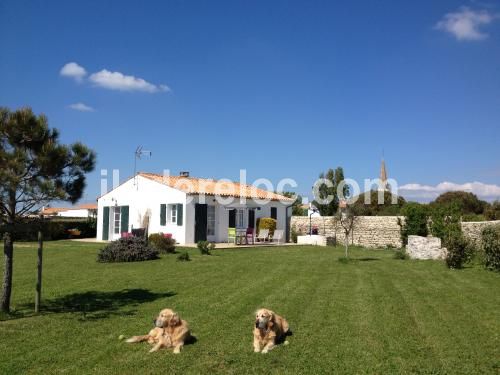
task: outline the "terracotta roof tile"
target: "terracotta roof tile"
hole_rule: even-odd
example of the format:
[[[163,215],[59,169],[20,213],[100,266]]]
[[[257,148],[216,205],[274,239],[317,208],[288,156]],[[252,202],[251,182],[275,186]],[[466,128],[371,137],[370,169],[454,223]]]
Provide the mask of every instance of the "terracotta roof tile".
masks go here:
[[[182,191],[188,194],[198,194],[215,195],[227,197],[240,197],[260,199],[279,200],[285,202],[292,202],[293,199],[249,185],[242,184],[225,180],[218,180],[177,176],[167,176],[151,173],[140,172],[139,175]]]

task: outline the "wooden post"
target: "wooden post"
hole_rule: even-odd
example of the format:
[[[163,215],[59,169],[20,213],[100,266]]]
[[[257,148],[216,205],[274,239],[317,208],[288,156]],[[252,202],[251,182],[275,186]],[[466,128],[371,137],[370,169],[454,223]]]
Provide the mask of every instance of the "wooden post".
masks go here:
[[[41,296],[42,282],[42,271],[43,249],[43,235],[42,231],[43,225],[43,215],[40,215],[40,220],[38,234],[38,249],[37,274],[36,292],[35,301],[35,313],[39,313],[40,309]]]

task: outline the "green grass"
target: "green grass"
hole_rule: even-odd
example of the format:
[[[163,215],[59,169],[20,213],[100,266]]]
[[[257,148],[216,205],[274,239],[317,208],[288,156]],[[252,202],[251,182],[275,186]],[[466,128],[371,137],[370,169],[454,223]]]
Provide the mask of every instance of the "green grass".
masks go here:
[[[120,374],[159,373],[290,373],[378,373],[498,373],[500,368],[499,334],[500,275],[475,266],[460,270],[448,270],[442,262],[393,260],[393,251],[352,249],[350,262],[340,262],[344,248],[297,247],[215,250],[213,256],[201,256],[196,249],[189,250],[192,262],[177,262],[177,255],[168,255],[157,261],[122,264],[100,264],[95,261],[98,245],[72,242],[46,242],[44,265],[44,313],[38,316],[32,315],[36,270],[36,248],[31,244],[16,245],[13,301],[14,315],[0,322],[0,374],[31,373],[113,373]],[[149,355],[147,344],[128,345],[117,339],[120,334],[128,336],[147,332],[152,325],[151,319],[162,307],[173,307],[190,323],[198,342],[184,348],[183,353],[177,357],[168,350]],[[269,307],[288,319],[293,330],[288,346],[280,346],[266,355],[252,353],[252,329],[255,309],[262,306]]]

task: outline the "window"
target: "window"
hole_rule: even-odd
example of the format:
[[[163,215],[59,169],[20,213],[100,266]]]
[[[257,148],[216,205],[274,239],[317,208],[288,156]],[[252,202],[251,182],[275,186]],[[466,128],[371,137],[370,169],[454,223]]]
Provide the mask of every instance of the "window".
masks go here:
[[[169,207],[169,222],[173,224],[177,223],[177,205],[175,204],[170,204]]]
[[[244,228],[244,210],[240,209],[237,210],[236,219],[236,227],[239,228]]]
[[[277,220],[277,208],[275,207],[271,207],[271,218],[272,218],[276,220]]]
[[[215,206],[210,206],[210,204],[207,208],[207,235],[210,236],[214,236],[215,234]]]
[[[120,226],[121,212],[120,207],[114,207],[113,214],[113,222],[114,234],[120,234]]]

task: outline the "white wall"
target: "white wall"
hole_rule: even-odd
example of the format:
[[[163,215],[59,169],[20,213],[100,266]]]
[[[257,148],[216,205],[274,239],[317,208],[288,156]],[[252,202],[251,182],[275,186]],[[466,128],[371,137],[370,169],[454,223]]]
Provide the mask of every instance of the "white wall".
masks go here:
[[[107,206],[112,207],[116,205],[121,206],[129,206],[129,232],[133,228],[142,228],[142,219],[148,210],[150,214],[149,233],[171,233],[178,243],[182,244],[189,243],[194,243],[195,219],[195,203],[204,203],[215,206],[215,236],[207,238],[211,241],[222,242],[227,241],[227,237],[229,217],[229,212],[225,207],[238,208],[243,208],[247,207],[260,208],[255,210],[255,218],[271,217],[271,207],[277,207],[277,229],[286,229],[286,206],[280,202],[273,201],[263,205],[248,198],[245,204],[241,204],[237,198],[231,203],[226,205],[218,203],[213,196],[208,196],[187,195],[180,191],[141,176],[137,176],[137,185],[134,185],[134,179],[129,180],[98,199],[97,239],[102,241],[103,207]],[[160,226],[160,204],[183,204],[183,226],[168,223],[168,212],[167,215],[167,225]],[[248,227],[248,210],[244,212],[244,227]],[[121,232],[126,231],[122,228]]]
[[[184,243],[185,239],[185,219],[182,226],[168,224],[165,226],[160,226],[160,204],[181,203],[185,206],[186,194],[178,190],[169,187],[160,183],[147,179],[141,176],[136,177],[137,184],[134,185],[134,179],[130,179],[98,199],[98,210],[97,239],[102,241],[103,211],[103,207],[107,206],[112,207],[116,205],[121,206],[129,206],[129,227],[127,231],[131,231],[132,228],[141,228],[144,216],[149,210],[150,216],[149,233],[155,233],[159,232],[172,233],[173,237],[180,243]],[[186,216],[184,206],[184,219]],[[122,232],[126,231],[122,227]]]
[[[81,218],[86,218],[90,216],[89,214],[89,210],[87,209],[72,209],[65,211],[61,211],[57,213],[57,216],[62,217]]]

